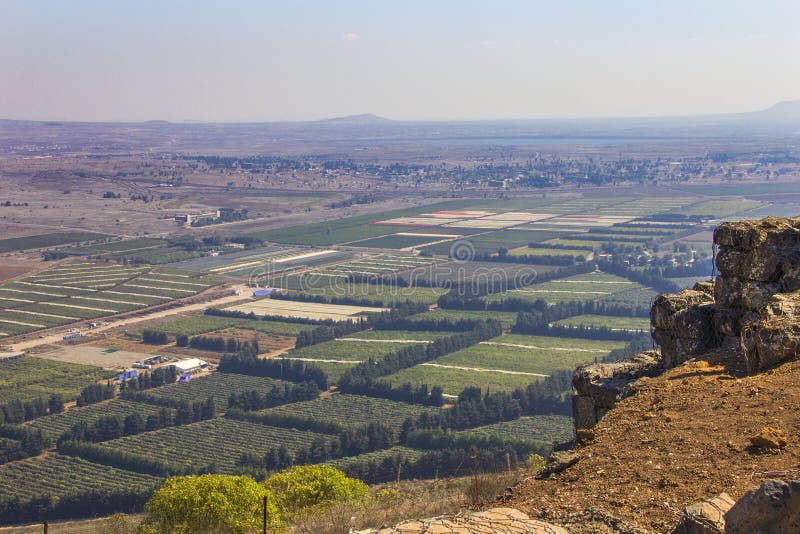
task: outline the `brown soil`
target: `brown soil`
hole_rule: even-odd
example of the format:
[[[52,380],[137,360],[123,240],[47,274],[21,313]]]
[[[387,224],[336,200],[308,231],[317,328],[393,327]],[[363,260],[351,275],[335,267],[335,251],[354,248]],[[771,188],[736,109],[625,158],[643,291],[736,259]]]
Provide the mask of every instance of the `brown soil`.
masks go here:
[[[621,402],[597,424],[593,443],[577,448],[581,461],[547,480],[528,479],[517,486],[503,505],[516,507],[532,516],[566,526],[574,533],[601,532],[666,532],[675,526],[684,507],[724,491],[736,499],[766,478],[796,477],[800,471],[800,393],[797,383],[800,373],[800,362],[794,361],[756,376],[743,376],[740,361],[733,352],[719,352],[701,360],[689,362],[645,383],[639,393]],[[772,427],[783,431],[788,437],[789,444],[780,451],[765,452],[752,449],[749,439],[765,427]]]

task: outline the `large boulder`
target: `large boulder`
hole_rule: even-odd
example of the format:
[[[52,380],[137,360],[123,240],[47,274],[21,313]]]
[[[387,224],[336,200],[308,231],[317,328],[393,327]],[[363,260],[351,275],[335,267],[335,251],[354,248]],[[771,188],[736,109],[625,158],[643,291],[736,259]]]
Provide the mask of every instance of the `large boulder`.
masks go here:
[[[735,248],[740,250],[747,251],[762,247],[768,247],[784,249],[800,246],[800,218],[788,218],[768,217],[761,220],[750,220],[722,223],[714,230],[714,243],[718,245]]]
[[[786,316],[771,316],[749,325],[743,329],[742,336],[749,372],[766,369],[783,362],[796,358],[800,352],[800,322],[796,317]]]
[[[737,501],[725,515],[726,534],[796,534],[800,532],[800,481],[765,480],[761,486],[749,491]]]
[[[628,359],[607,363],[590,364],[579,367],[573,375],[573,386],[577,393],[573,398],[573,415],[576,428],[591,428],[610,409],[620,400],[634,393],[634,382],[643,377],[653,377],[663,372],[663,361],[660,351],[654,350],[640,353]]]
[[[674,327],[677,315],[681,312],[685,312],[695,306],[706,304],[713,304],[714,298],[704,291],[690,290],[685,290],[675,294],[661,294],[655,297],[651,309],[651,325],[656,328],[668,330]]]
[[[356,534],[471,534],[479,533],[518,534],[570,534],[567,530],[558,526],[531,518],[526,514],[512,508],[495,508],[479,512],[470,512],[427,519],[405,521],[392,527],[352,531]]]
[[[731,497],[726,493],[722,493],[714,497],[690,505],[685,508],[680,523],[673,531],[674,534],[724,534],[725,530],[725,523],[724,514],[730,510],[734,503]]]

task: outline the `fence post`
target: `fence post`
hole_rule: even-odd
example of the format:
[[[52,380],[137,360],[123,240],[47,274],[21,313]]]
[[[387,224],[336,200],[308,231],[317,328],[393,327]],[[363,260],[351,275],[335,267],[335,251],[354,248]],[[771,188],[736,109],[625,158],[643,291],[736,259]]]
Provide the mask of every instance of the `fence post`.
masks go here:
[[[267,534],[267,496],[266,493],[263,497],[263,528],[262,532],[263,534]]]
[[[49,524],[49,523],[46,519],[43,524],[44,530],[43,529],[44,534],[48,534]]]
[[[474,482],[474,497],[476,503],[478,500],[478,482],[477,459],[477,452],[474,446],[471,449],[471,459],[472,467]]]

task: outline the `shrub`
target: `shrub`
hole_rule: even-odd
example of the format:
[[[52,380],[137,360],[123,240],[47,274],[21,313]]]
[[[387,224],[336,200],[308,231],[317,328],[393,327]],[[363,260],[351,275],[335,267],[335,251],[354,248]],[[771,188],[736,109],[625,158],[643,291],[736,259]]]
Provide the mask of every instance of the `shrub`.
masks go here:
[[[266,479],[264,484],[268,490],[278,497],[278,504],[282,512],[288,515],[296,515],[313,510],[317,512],[337,503],[356,504],[365,500],[368,495],[368,488],[364,483],[358,480],[349,478],[341,471],[326,465],[308,465],[291,468],[278,473]]]
[[[187,534],[221,532],[241,534],[261,530],[263,498],[267,496],[267,514],[270,528],[277,528],[281,526],[280,518],[274,495],[270,490],[246,476],[210,475],[172,477],[166,480],[165,484],[155,492],[145,508],[147,514],[145,524],[154,526],[159,532],[182,533]]]

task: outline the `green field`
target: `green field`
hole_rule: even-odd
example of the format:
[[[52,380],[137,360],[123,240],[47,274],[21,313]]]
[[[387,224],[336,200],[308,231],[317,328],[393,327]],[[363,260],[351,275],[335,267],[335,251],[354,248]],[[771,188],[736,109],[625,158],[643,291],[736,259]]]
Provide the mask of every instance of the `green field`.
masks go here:
[[[55,439],[70,429],[79,422],[84,422],[90,425],[102,417],[107,416],[118,416],[122,419],[129,415],[139,414],[145,419],[150,415],[157,415],[161,407],[116,398],[109,401],[69,409],[61,413],[48,415],[35,419],[27,424],[34,428],[38,428]]]
[[[458,310],[437,309],[431,311],[410,316],[409,320],[430,320],[430,319],[455,321],[464,320],[485,320],[492,319],[500,321],[504,329],[510,328],[516,321],[518,313],[514,312],[486,311]]]
[[[398,455],[407,461],[412,462],[418,459],[423,453],[423,451],[401,446],[397,446],[389,449],[372,452],[350,457],[341,458],[327,462],[326,464],[337,469],[347,472],[348,468],[366,463],[373,463],[377,466],[380,466],[382,461],[388,458],[394,458]]]
[[[105,371],[98,367],[61,362],[26,356],[22,356],[17,358],[0,360],[0,406],[15,400],[26,401],[41,398],[47,398],[52,394],[61,394],[65,400],[74,400],[83,388],[102,379],[110,377],[113,373]]]
[[[424,287],[404,287],[380,284],[356,283],[351,283],[338,279],[332,281],[326,279],[318,286],[301,292],[305,294],[317,296],[321,295],[330,298],[339,298],[343,297],[359,299],[367,299],[381,302],[384,306],[388,306],[407,301],[430,303],[435,303],[439,296],[447,292],[445,289]]]
[[[614,303],[627,304],[646,307],[650,308],[653,298],[658,294],[655,290],[636,285],[638,286],[636,287],[615,293],[601,298],[600,301],[608,303]]]
[[[562,443],[571,441],[574,437],[573,419],[569,416],[557,415],[537,415],[535,416],[524,416],[512,421],[507,421],[463,431],[464,433],[475,434],[497,435],[526,440],[542,441],[552,443]]]
[[[106,253],[131,253],[135,251],[163,246],[167,243],[164,240],[152,238],[138,238],[133,239],[113,241],[71,249],[69,252],[74,254],[91,255],[98,255]]]
[[[672,210],[671,213],[676,213],[693,216],[711,216],[717,218],[730,216],[739,213],[763,207],[766,203],[758,201],[742,199],[740,200],[709,200],[689,205],[685,207]]]
[[[496,253],[501,248],[511,249],[526,245],[532,242],[537,243],[551,239],[563,234],[564,232],[536,230],[523,230],[508,229],[494,231],[488,230],[484,233],[465,237],[461,241],[469,241],[477,254]],[[448,242],[426,247],[424,249],[436,254],[449,254],[452,243]]]
[[[109,235],[96,233],[84,232],[64,232],[5,239],[0,240],[0,253],[37,248],[41,248],[62,245],[69,243],[94,240],[110,237]]]
[[[181,334],[190,336],[230,328],[235,328],[245,330],[251,330],[267,334],[291,336],[297,336],[299,332],[314,327],[305,324],[277,321],[266,321],[254,319],[247,319],[206,315],[183,317],[158,324],[154,329],[174,336]]]
[[[390,235],[386,236],[378,237],[347,243],[352,246],[371,248],[401,249],[413,247],[447,238],[443,237],[429,236],[405,235]]]
[[[80,458],[56,454],[50,454],[41,457],[31,458],[5,464],[0,470],[0,502],[15,499],[25,502],[49,496],[55,498],[64,497],[82,492],[130,491],[156,489],[163,482],[161,478],[89,462]]]
[[[186,382],[181,382],[143,391],[143,401],[157,404],[170,401],[186,401],[190,403],[204,401],[209,397],[213,397],[216,411],[221,413],[228,408],[228,400],[231,395],[253,391],[264,393],[271,390],[273,386],[281,384],[280,380],[264,377],[259,377],[230,373],[214,372],[208,375],[192,379]]]
[[[594,272],[554,280],[496,294],[486,297],[490,301],[499,301],[508,298],[519,298],[532,301],[541,299],[550,304],[566,301],[577,301],[596,300],[611,296],[620,292],[641,287],[636,283],[621,277],[604,273]]]
[[[443,337],[453,334],[450,332],[391,330],[366,330],[348,335],[343,339],[391,340],[405,340],[430,341]]]
[[[581,256],[585,257],[591,252],[583,249],[571,249],[549,248],[532,248],[526,246],[510,250],[508,254],[511,256]]]
[[[420,405],[358,395],[338,394],[305,402],[288,404],[254,413],[271,413],[296,416],[327,422],[332,422],[347,426],[355,426],[370,423],[381,423],[393,427],[397,436],[406,417],[415,417],[424,412],[436,412],[439,408],[427,408]]]
[[[111,315],[155,304],[163,304],[173,299],[189,297],[209,287],[215,282],[211,278],[177,274],[165,269],[152,270],[144,267],[127,267],[112,263],[97,263],[84,261],[61,264],[19,280],[0,285],[0,337],[12,336],[54,326],[64,325],[87,319]]]
[[[496,373],[480,373],[472,371],[439,368],[420,365],[416,365],[380,379],[389,382],[395,387],[405,383],[416,385],[440,386],[446,395],[456,396],[466,387],[470,386],[479,387],[486,391],[511,391],[517,388],[524,388],[531,383],[537,380],[537,378],[523,375],[504,375]]]
[[[621,317],[601,315],[584,314],[563,319],[556,322],[553,324],[573,327],[577,326],[592,327],[604,327],[616,330],[634,330],[649,331],[651,321],[647,318],[633,317]]]
[[[401,232],[410,232],[419,231],[419,227],[409,227],[378,225],[370,225],[374,222],[399,217],[412,216],[433,211],[451,209],[459,209],[472,205],[475,201],[467,201],[455,200],[406,209],[395,210],[378,214],[370,214],[323,222],[256,232],[247,235],[266,241],[287,244],[298,244],[322,246],[348,242]]]
[[[309,445],[313,439],[327,437],[323,434],[284,428],[272,427],[249,422],[222,418],[216,418],[201,422],[163,429],[100,443],[103,448],[119,450],[174,464],[193,466],[197,468],[212,466],[215,473],[232,474],[237,472],[237,462],[243,453],[251,453],[262,455],[274,448],[285,445],[291,454]]]
[[[591,362],[606,356],[611,350],[624,347],[624,342],[549,337],[545,336],[505,335],[443,356],[433,361],[402,370],[385,378],[393,384],[406,383],[436,385],[441,386],[447,394],[457,395],[464,387],[473,386],[488,387],[492,390],[509,390],[526,385],[552,373],[563,370],[572,370],[578,365]]]

